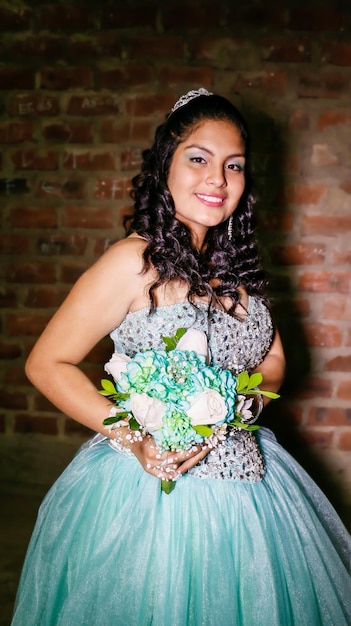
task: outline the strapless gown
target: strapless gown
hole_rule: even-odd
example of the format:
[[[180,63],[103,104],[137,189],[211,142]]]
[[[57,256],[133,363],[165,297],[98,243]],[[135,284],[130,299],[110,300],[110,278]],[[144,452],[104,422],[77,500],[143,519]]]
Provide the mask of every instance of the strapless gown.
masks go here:
[[[262,428],[256,434],[241,431],[214,450],[199,464],[179,480],[172,494],[161,493],[159,480],[145,472],[134,456],[101,435],[97,435],[84,445],[50,490],[42,503],[23,568],[12,626],[351,626],[351,538],[330,503],[309,476],[279,444],[270,430]],[[273,332],[271,319],[265,305],[251,296],[246,320],[238,321],[216,308],[208,314],[206,305],[177,304],[159,308],[149,317],[147,309],[128,314],[122,324],[111,333],[116,350],[131,355],[142,348],[163,348],[162,335],[172,336],[179,327],[196,328],[207,332],[213,362],[236,371],[255,368],[268,352]]]

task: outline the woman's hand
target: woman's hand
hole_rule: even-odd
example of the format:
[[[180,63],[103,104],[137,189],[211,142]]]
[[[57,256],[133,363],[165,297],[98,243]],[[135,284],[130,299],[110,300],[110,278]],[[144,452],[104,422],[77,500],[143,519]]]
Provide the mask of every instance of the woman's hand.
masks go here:
[[[157,447],[155,441],[152,436],[147,435],[140,441],[136,441],[131,444],[130,448],[142,466],[145,471],[163,480],[175,480],[194,466],[208,454],[209,450],[207,447],[195,446],[190,450],[183,451],[179,452],[169,451],[161,453]]]

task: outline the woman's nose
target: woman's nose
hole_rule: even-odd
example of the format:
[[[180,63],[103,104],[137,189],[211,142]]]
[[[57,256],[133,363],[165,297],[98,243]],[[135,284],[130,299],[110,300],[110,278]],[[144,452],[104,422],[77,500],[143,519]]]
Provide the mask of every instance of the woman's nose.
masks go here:
[[[222,187],[226,185],[226,179],[224,170],[222,166],[213,164],[207,173],[206,182],[216,187]]]

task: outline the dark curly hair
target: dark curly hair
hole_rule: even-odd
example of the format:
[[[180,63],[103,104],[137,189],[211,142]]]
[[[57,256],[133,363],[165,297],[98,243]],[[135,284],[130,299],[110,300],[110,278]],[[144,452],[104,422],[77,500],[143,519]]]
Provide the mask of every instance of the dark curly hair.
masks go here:
[[[246,161],[249,153],[249,138],[246,122],[235,106],[222,96],[212,94],[198,96],[169,114],[164,123],[157,128],[153,145],[150,149],[144,151],[141,172],[133,178],[131,195],[134,201],[134,214],[126,217],[124,223],[128,234],[135,232],[148,242],[143,255],[145,272],[152,266],[156,268],[158,277],[149,290],[151,310],[155,307],[154,296],[155,288],[176,278],[188,285],[188,299],[192,300],[196,296],[208,296],[209,300],[229,295],[233,303],[229,312],[233,313],[239,299],[238,287],[243,285],[249,294],[263,296],[265,277],[260,267],[258,250],[254,236],[253,197],[248,166],[245,166],[245,190],[233,215],[233,238],[228,240],[228,220],[208,229],[201,255],[194,249],[190,229],[175,217],[175,206],[167,184],[172,159],[177,146],[206,120],[229,121],[240,131],[245,149]]]

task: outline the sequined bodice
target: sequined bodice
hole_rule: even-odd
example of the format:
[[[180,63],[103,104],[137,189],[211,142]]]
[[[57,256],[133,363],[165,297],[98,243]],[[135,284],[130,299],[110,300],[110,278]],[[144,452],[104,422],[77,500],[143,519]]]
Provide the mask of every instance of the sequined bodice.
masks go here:
[[[247,315],[242,321],[234,318],[220,309],[213,308],[208,312],[207,303],[198,303],[194,306],[188,302],[158,307],[152,315],[148,314],[149,310],[145,308],[128,314],[119,327],[111,333],[111,337],[114,342],[116,351],[125,353],[132,357],[137,351],[144,349],[164,349],[162,337],[175,335],[176,329],[182,327],[187,329],[192,328],[204,331],[207,335],[213,364],[232,369],[237,373],[244,370],[252,370],[262,361],[271,344],[273,332],[271,317],[265,305],[258,299],[250,297]]]
[[[230,368],[236,373],[245,370],[251,371],[263,360],[271,345],[273,334],[273,327],[270,315],[265,305],[258,299],[250,296],[247,314],[243,320],[238,320],[220,309],[212,308],[208,311],[207,303],[199,303],[195,306],[188,302],[158,307],[150,316],[148,307],[129,313],[117,329],[112,331],[111,335],[116,351],[124,353],[132,357],[139,351],[152,348],[157,349],[164,349],[163,336],[173,336],[178,328],[192,328],[204,331],[207,336],[211,355],[212,363],[225,368]],[[261,480],[264,474],[264,464],[254,436],[251,432],[238,429],[216,447],[199,463],[187,472],[200,478],[232,479],[254,482]],[[120,445],[111,440],[111,445],[122,452]]]

